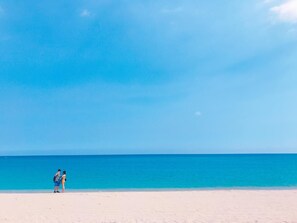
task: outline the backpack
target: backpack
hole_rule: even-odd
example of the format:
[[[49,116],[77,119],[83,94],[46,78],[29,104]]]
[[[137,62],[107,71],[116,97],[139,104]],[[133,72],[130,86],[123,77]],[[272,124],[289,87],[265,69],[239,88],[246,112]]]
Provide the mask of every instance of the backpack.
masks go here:
[[[53,182],[59,182],[61,177],[62,176],[58,177],[56,173],[53,178]]]

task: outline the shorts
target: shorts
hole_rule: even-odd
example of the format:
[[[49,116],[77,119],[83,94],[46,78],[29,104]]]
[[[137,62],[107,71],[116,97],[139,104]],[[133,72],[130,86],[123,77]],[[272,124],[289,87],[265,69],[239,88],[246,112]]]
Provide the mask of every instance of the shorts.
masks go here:
[[[54,183],[55,186],[60,186],[60,181],[57,181],[55,182]]]

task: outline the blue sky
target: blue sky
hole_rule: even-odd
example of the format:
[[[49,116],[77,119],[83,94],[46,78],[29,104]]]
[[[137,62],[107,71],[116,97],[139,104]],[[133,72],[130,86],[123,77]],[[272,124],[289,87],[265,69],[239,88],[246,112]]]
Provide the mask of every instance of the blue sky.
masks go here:
[[[297,0],[206,1],[178,0],[144,1],[139,0],[125,1],[90,0],[82,1],[34,1],[0,0],[0,155],[60,154],[193,153],[254,153],[297,152],[297,87]]]

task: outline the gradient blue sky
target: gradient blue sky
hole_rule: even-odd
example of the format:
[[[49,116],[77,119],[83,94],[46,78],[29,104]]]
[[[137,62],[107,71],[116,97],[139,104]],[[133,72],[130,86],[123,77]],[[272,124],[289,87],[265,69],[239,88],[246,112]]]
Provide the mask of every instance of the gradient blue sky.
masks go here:
[[[0,0],[0,155],[61,154],[189,153],[242,153],[297,152],[297,0],[204,1],[190,0],[163,0],[157,1],[129,0],[36,1]]]

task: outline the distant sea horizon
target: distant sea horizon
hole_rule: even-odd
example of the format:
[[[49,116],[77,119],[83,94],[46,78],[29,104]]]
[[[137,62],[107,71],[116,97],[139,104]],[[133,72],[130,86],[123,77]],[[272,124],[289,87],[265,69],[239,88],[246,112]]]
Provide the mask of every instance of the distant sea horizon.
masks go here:
[[[83,190],[87,191],[102,190],[184,190],[207,189],[238,189],[293,188],[297,187],[297,154],[289,153],[276,153],[266,154],[257,154],[147,154],[73,155],[0,155],[0,191],[51,191],[53,187],[52,179],[57,169],[66,170],[67,174],[66,189],[72,191]]]
[[[162,155],[171,156],[180,155],[184,156],[193,155],[293,155],[297,154],[297,152],[258,152],[260,153],[252,152],[245,152],[239,153],[227,152],[225,153],[52,153],[41,153],[43,154],[35,153],[24,154],[18,153],[20,154],[14,153],[16,154],[10,153],[4,154],[0,154],[0,157],[21,157],[19,156],[24,157],[30,156],[34,157],[35,156],[148,156],[146,155],[153,156],[157,156]]]

